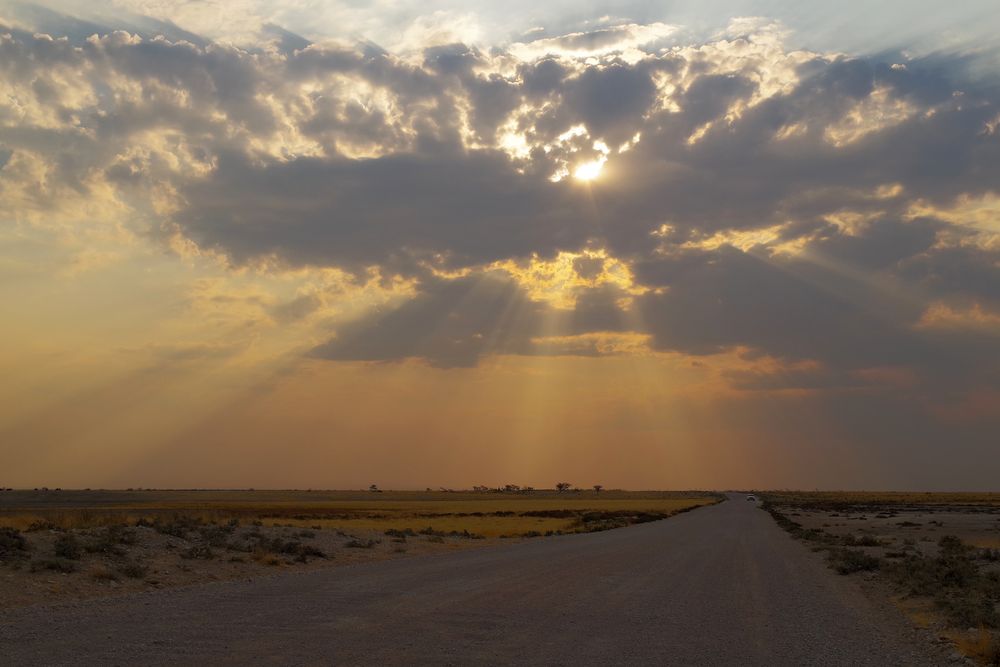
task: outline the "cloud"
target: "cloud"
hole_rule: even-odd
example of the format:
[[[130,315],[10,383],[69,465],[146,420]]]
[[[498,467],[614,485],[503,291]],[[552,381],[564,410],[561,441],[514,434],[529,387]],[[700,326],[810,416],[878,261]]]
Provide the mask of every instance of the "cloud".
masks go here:
[[[410,358],[425,359],[435,366],[444,368],[473,366],[487,353],[523,354],[529,351],[532,336],[539,330],[542,306],[530,301],[524,292],[510,279],[488,276],[431,282],[425,285],[419,296],[385,312],[375,312],[341,327],[334,339],[314,349],[312,355],[319,358],[359,361],[389,361]]]
[[[644,25],[630,23],[599,28],[585,32],[578,32],[552,37],[542,37],[529,41],[510,45],[509,51],[521,60],[529,60],[552,55],[577,58],[590,57],[618,53],[643,47],[650,51],[654,51],[656,45],[677,32],[677,26],[657,22]]]
[[[1000,178],[1000,102],[994,90],[960,77],[955,60],[860,58],[786,48],[775,24],[743,21],[716,38],[685,43],[686,35],[665,24],[622,23],[493,48],[458,41],[476,22],[447,25],[447,14],[433,16],[407,37],[408,52],[313,40],[266,20],[257,48],[218,44],[164,22],[128,20],[132,33],[43,13],[34,17],[68,40],[11,28],[0,35],[0,163],[1,212],[8,216],[72,214],[101,202],[140,234],[218,254],[235,268],[330,269],[413,282],[414,292],[391,309],[332,324],[331,338],[312,353],[327,359],[377,361],[420,358],[440,367],[471,366],[490,354],[605,353],[593,335],[633,336],[654,350],[706,356],[742,348],[787,361],[813,361],[829,371],[824,381],[796,370],[785,385],[851,385],[873,368],[900,367],[950,386],[992,384],[996,363],[975,361],[998,350],[985,314],[974,328],[954,325],[968,313],[997,311],[1000,250],[981,221],[964,223],[962,203],[995,195]],[[512,268],[569,255],[580,281],[595,280],[610,262],[628,269],[616,286],[572,285],[550,302]],[[304,318],[319,308],[315,296],[282,303],[269,314],[280,323]],[[604,164],[598,179],[585,183],[571,177],[577,166],[595,160]],[[774,378],[729,375],[734,386],[773,385]]]
[[[351,267],[386,265],[396,269],[396,262],[442,257],[445,266],[459,268],[579,246],[587,239],[587,211],[568,185],[558,187],[512,170],[506,157],[497,151],[453,152],[446,147],[430,148],[425,152],[359,160],[301,158],[259,167],[240,154],[223,154],[211,179],[191,184],[184,192],[188,205],[176,217],[177,224],[200,244],[226,252],[239,262],[272,253],[293,264]]]

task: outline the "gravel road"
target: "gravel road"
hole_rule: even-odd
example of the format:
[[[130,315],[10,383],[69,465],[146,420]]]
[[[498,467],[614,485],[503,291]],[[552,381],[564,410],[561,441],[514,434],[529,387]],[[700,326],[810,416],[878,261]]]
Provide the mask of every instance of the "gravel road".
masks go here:
[[[661,521],[607,532],[531,540],[525,543],[243,581],[219,583],[52,607],[30,607],[6,613],[0,621],[0,663],[7,665],[255,664],[293,665],[534,664],[559,665],[908,665],[939,665],[948,660],[886,609],[874,607],[851,580],[831,573],[817,556],[782,532],[767,514],[738,494],[729,501]]]

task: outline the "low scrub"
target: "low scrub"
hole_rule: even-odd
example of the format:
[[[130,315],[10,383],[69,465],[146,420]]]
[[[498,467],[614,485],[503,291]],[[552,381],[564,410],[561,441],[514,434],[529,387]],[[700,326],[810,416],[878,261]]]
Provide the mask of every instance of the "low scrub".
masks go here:
[[[879,570],[881,560],[858,549],[832,549],[828,555],[828,560],[831,567],[841,575],[845,575],[857,572]]]
[[[223,548],[227,545],[231,536],[235,531],[236,526],[232,524],[220,525],[199,526],[196,530],[202,542],[212,547]]]
[[[28,553],[28,546],[26,538],[16,529],[7,527],[0,527],[0,561],[16,560],[20,560],[26,557]]]
[[[939,550],[936,557],[929,557],[913,554],[886,567],[886,572],[891,580],[908,595],[931,597],[953,627],[978,627],[995,628],[1000,627],[1000,619],[995,608],[1000,601],[1000,575],[996,572],[984,572],[976,562],[977,550],[963,543],[955,536],[944,536],[938,543]]]
[[[384,534],[391,537],[404,540],[408,537],[414,537],[419,534],[409,528],[401,529],[390,528],[384,531]]]
[[[137,522],[136,526],[144,526],[151,527],[159,533],[183,539],[187,539],[189,534],[206,525],[204,520],[201,517],[179,514],[167,518],[157,517],[152,523],[142,518]]]
[[[215,554],[208,544],[199,543],[193,545],[179,555],[183,558],[197,560],[210,560],[215,558]]]
[[[126,561],[116,567],[116,571],[123,576],[134,579],[140,579],[145,578],[148,572],[148,567],[136,561]]]
[[[870,535],[866,535],[856,536],[852,534],[848,534],[842,537],[842,542],[845,546],[852,547],[875,547],[882,546],[882,543],[874,537]]]
[[[58,536],[53,545],[53,553],[58,558],[73,560],[78,560],[82,557],[83,550],[78,539],[71,533],[66,533]]]
[[[355,538],[349,541],[344,546],[348,548],[369,549],[372,548],[381,542],[381,540],[370,539],[364,540]]]
[[[307,562],[310,557],[321,558],[328,558],[327,554],[318,548],[304,544],[296,540],[286,540],[280,537],[267,538],[261,535],[253,535],[251,551],[258,555],[263,553],[293,557],[297,562]]]
[[[127,547],[135,544],[138,538],[134,530],[121,525],[112,525],[92,531],[90,538],[84,542],[84,549],[90,553],[101,553],[116,556],[124,556],[128,551]]]

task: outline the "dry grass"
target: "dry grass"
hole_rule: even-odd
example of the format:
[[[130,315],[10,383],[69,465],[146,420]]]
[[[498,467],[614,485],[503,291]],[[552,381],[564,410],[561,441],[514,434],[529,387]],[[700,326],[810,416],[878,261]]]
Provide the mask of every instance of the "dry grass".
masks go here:
[[[918,598],[900,595],[892,596],[892,601],[916,626],[927,629],[934,627],[940,620],[940,614],[936,609],[932,601],[926,598]]]
[[[978,548],[991,549],[1000,549],[1000,537],[975,537],[968,540],[969,544]]]
[[[485,516],[481,517],[465,515],[455,516],[411,516],[402,515],[379,518],[296,520],[266,522],[275,525],[288,525],[308,527],[317,526],[327,529],[350,531],[421,530],[429,528],[438,533],[460,533],[465,530],[472,534],[493,537],[522,534],[532,532],[542,533],[571,530],[575,519],[565,519],[512,516]]]
[[[972,632],[946,632],[945,634],[964,655],[972,659],[978,664],[991,667],[1000,665],[1000,635],[982,627]]]
[[[261,521],[264,525],[316,526],[344,530],[428,529],[449,533],[466,531],[485,536],[518,535],[531,532],[545,533],[572,530],[580,515],[587,512],[673,514],[719,500],[714,495],[671,492],[575,492],[561,493],[541,491],[525,495],[437,492],[387,492],[383,493],[332,491],[16,491],[3,493],[4,506],[0,513],[0,525],[25,530],[45,528],[79,529],[160,520],[181,516],[208,523]]]
[[[89,569],[87,573],[90,578],[96,581],[117,581],[119,577],[116,572],[105,564],[96,564]]]

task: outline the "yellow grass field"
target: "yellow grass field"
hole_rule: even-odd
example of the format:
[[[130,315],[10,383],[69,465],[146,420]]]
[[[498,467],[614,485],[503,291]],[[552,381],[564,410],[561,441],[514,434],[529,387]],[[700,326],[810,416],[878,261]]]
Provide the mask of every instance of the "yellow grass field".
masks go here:
[[[49,524],[62,528],[84,528],[180,515],[197,517],[210,522],[236,519],[241,522],[259,521],[263,524],[345,530],[430,530],[447,533],[464,531],[486,537],[574,531],[585,515],[600,514],[599,519],[619,519],[624,523],[661,518],[717,501],[719,497],[711,494],[678,492],[579,491],[562,493],[540,491],[524,494],[443,492],[291,491],[8,491],[0,495],[0,525],[26,530],[33,525]]]

